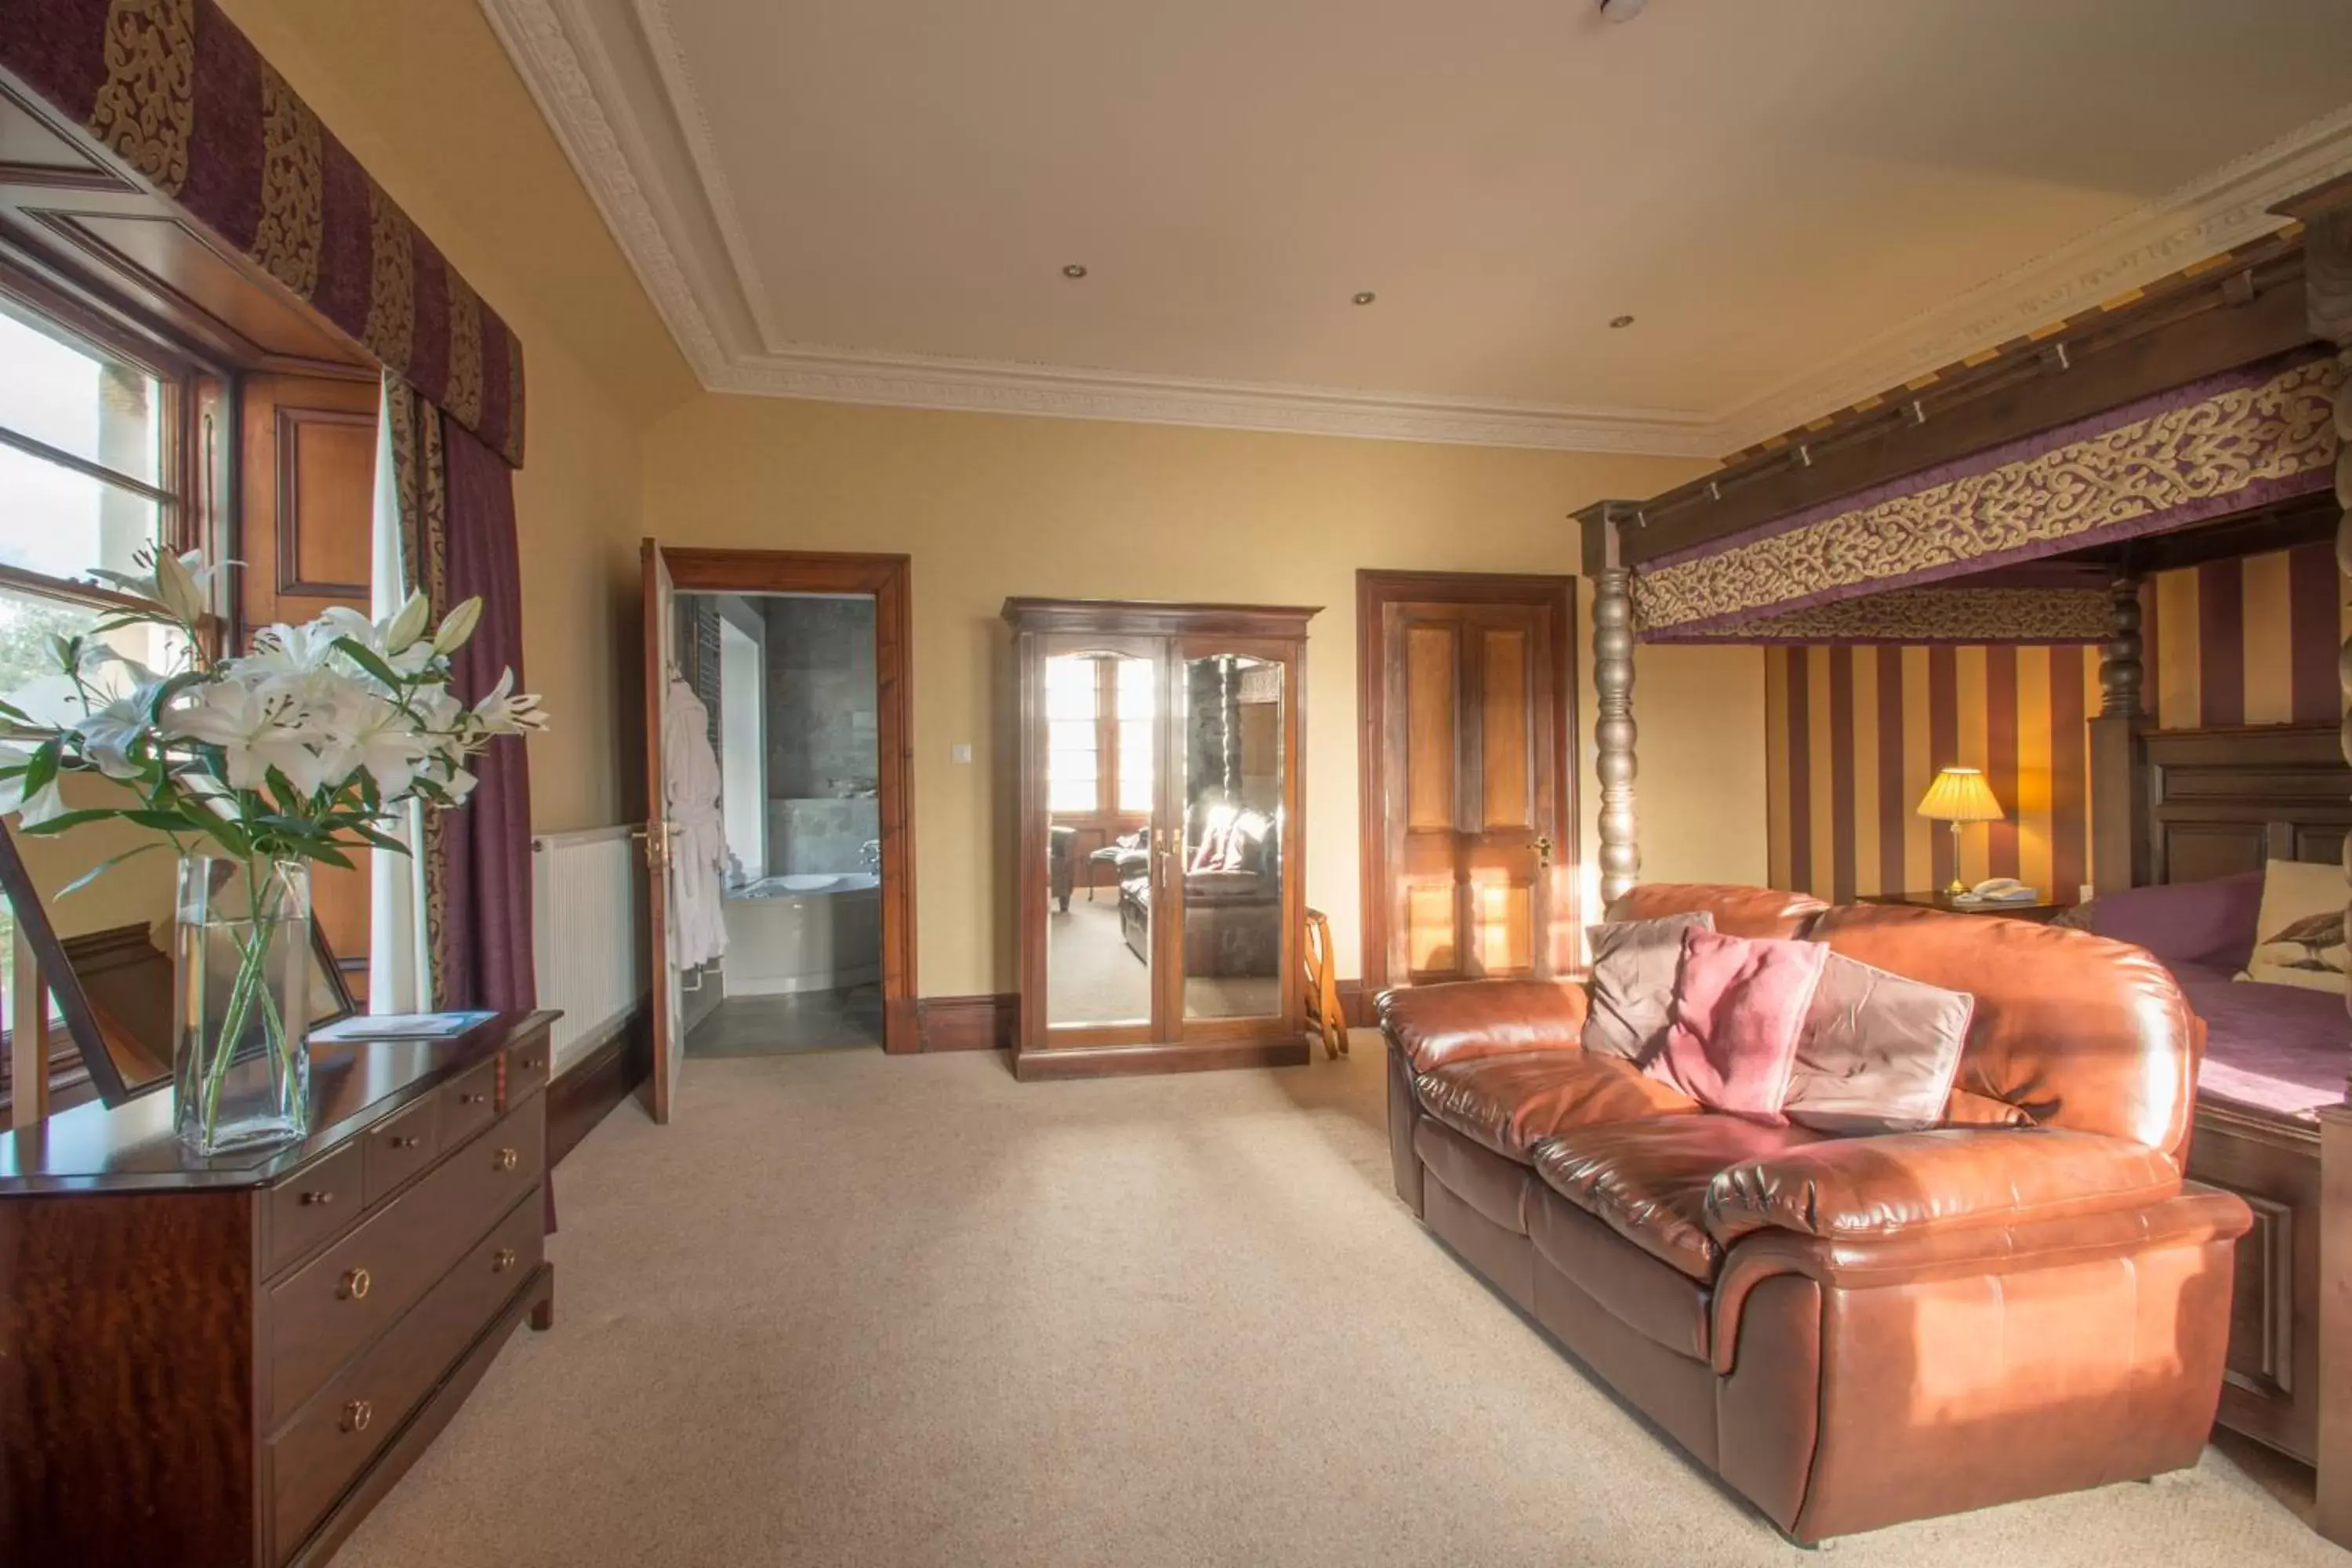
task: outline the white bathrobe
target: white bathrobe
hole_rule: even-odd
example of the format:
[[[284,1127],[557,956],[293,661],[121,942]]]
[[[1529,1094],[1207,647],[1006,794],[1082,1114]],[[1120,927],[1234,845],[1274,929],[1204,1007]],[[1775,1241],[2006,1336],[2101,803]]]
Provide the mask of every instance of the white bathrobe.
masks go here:
[[[675,919],[672,962],[682,969],[696,967],[721,957],[727,946],[722,901],[722,879],[727,853],[720,802],[721,772],[709,737],[708,710],[694,690],[673,672],[665,702],[662,739],[667,816],[671,825],[669,884]]]

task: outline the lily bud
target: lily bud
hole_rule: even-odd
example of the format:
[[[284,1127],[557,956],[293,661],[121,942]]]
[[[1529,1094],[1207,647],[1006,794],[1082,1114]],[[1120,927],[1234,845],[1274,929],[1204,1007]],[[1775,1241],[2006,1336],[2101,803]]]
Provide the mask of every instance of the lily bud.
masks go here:
[[[434,635],[433,645],[436,653],[445,656],[453,653],[468,640],[479,621],[484,601],[478,595],[467,598],[453,608]]]
[[[194,626],[204,618],[206,608],[203,591],[190,568],[176,554],[160,549],[156,553],[155,573],[158,601],[183,625]]]
[[[385,652],[395,655],[415,643],[424,632],[430,612],[429,601],[422,592],[412,594],[387,626],[383,635]]]

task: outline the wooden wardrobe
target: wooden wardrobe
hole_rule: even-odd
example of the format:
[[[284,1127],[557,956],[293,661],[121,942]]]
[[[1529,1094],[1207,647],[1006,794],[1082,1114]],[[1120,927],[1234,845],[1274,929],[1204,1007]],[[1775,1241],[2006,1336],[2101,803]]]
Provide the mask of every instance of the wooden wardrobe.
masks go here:
[[[1003,611],[1015,631],[1019,687],[1021,1002],[1013,1066],[1022,1079],[1305,1063],[1308,1056],[1303,1016],[1304,774],[1306,607],[1012,598]]]

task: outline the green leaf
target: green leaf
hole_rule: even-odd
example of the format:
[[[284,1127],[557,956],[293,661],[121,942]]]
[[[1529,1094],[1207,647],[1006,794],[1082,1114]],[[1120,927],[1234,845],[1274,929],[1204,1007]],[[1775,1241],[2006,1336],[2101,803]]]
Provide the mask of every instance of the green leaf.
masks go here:
[[[54,739],[35,749],[25,770],[23,795],[27,797],[38,795],[54,782],[58,773],[62,755],[62,741]]]
[[[108,858],[63,887],[56,896],[61,898],[70,894],[94,880],[106,870],[141,854],[165,847],[163,844],[150,842]]]
[[[354,863],[338,850],[322,842],[310,847],[309,852],[311,858],[344,869],[356,869]]]
[[[117,818],[125,814],[114,809],[96,808],[69,811],[36,825],[21,825],[19,830],[26,835],[53,836],[90,822]]]
[[[362,824],[353,824],[351,829],[379,848],[406,856],[410,853],[409,847],[403,841],[379,830]]]
[[[388,687],[397,688],[403,684],[402,679],[384,662],[362,644],[348,637],[337,637],[331,646],[350,658],[373,678]]]

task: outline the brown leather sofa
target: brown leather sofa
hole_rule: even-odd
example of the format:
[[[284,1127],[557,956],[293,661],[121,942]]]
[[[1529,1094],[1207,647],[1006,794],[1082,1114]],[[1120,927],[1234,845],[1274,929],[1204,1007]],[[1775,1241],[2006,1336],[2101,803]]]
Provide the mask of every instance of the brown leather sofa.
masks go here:
[[[1648,885],[1611,907],[1616,920],[1706,908],[1730,933],[1816,939],[1858,960],[1978,997],[1948,1125],[1921,1132],[1838,1139],[1713,1114],[1619,1058],[1580,1049],[1587,994],[1577,984],[1472,982],[1390,992],[1378,1004],[1390,1050],[1390,1128],[1398,1193],[1459,1257],[1794,1540],[1808,1543],[1902,1521],[2166,1472],[2196,1463],[2216,1410],[2231,1301],[2232,1244],[2252,1221],[2242,1200],[2182,1179],[2201,1027],[2168,973],[2143,951],[2073,930],[1913,909],[1848,907],[1756,889]]]

